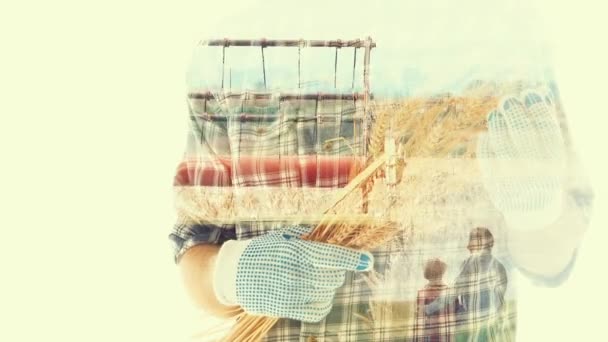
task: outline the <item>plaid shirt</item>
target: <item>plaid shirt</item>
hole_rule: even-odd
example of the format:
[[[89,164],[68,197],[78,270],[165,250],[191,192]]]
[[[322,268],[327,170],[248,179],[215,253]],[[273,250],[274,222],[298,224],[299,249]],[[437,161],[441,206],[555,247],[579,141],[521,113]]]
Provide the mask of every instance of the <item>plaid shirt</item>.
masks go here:
[[[186,153],[177,173],[174,184],[180,186],[232,186],[236,188],[249,186],[266,187],[325,187],[334,188],[343,186],[347,183],[350,169],[349,161],[356,157],[362,158],[362,136],[363,114],[360,100],[340,100],[324,101],[312,100],[282,101],[279,107],[278,99],[258,100],[248,100],[247,96],[229,97],[209,100],[189,98],[190,120]]]
[[[494,322],[501,318],[501,310],[504,306],[505,300],[505,294],[508,282],[507,273],[503,265],[492,256],[490,249],[485,249],[480,252],[477,252],[464,261],[461,271],[453,286],[432,301],[425,302],[426,315],[430,317],[438,315],[443,319],[438,325],[445,335],[448,330],[455,334],[463,332],[467,335],[477,335],[491,331],[494,332]]]
[[[453,306],[449,305],[430,315],[427,315],[424,310],[425,306],[431,303],[445,293],[448,289],[447,284],[429,284],[422,290],[418,291],[416,310],[416,315],[413,336],[414,342],[452,342],[452,336],[451,329],[454,319],[453,314]]]
[[[439,255],[450,264],[467,258],[470,226],[459,230],[454,222],[453,236],[421,234],[412,239],[398,238],[373,251],[375,258],[375,273],[390,285],[380,289],[369,283],[369,275],[360,273],[348,273],[344,284],[336,293],[332,310],[326,318],[317,323],[306,323],[282,318],[266,337],[264,341],[362,341],[509,341],[514,339],[515,319],[515,301],[506,298],[507,282],[512,267],[503,267],[499,259],[506,265],[511,265],[504,243],[506,234],[498,227],[492,231],[496,240],[492,256],[484,255],[471,256],[466,260],[452,287],[437,289],[424,289],[421,270],[425,259]],[[175,187],[227,188],[231,189],[281,187],[339,188],[347,184],[354,159],[361,154],[361,144],[365,142],[358,136],[362,114],[356,101],[336,101],[319,109],[317,104],[304,101],[277,104],[271,99],[259,107],[245,98],[212,100],[205,103],[191,98],[189,102],[191,123],[186,153],[174,180]],[[203,243],[220,244],[229,239],[249,239],[282,227],[281,223],[254,221],[216,226],[203,221],[195,222],[181,218],[170,235],[176,261],[192,246]],[[439,314],[427,315],[420,306],[432,303],[437,298],[449,298]],[[325,113],[326,117],[310,115],[311,109],[313,113]],[[395,276],[390,274],[390,268],[399,270]],[[391,277],[397,281],[388,282]]]
[[[313,100],[283,101],[281,110],[272,98],[259,107],[244,96],[239,98],[218,98],[206,102],[190,98],[190,127],[184,161],[179,165],[174,182],[175,187],[199,186],[204,187],[224,187],[231,186],[236,190],[245,187],[302,187],[337,188],[346,185],[355,159],[360,159],[362,139],[355,131],[361,132],[362,117],[361,106],[355,101],[339,100],[319,102]],[[176,262],[188,248],[201,243],[221,243],[229,238],[250,239],[281,227],[281,223],[271,223],[255,221],[219,226],[202,223],[194,224],[180,218],[169,238],[173,243]],[[351,334],[358,337],[365,330],[372,331],[360,320],[351,320],[353,305],[359,305],[358,312],[365,314],[368,309],[360,299],[370,294],[361,280],[355,284],[351,273],[346,282],[352,284],[342,288],[336,295],[336,304],[333,311],[325,320],[328,326],[343,326],[343,331],[335,334]],[[267,337],[268,341],[295,341],[300,336],[316,336],[320,338],[327,333],[323,323],[309,324],[285,319],[280,321]],[[347,319],[353,321],[347,325],[341,324]]]

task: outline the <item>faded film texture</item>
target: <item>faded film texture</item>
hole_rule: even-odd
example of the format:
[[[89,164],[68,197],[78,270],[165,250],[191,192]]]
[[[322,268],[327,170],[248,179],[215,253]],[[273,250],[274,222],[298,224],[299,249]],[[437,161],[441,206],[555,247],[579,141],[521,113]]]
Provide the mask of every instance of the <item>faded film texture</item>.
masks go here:
[[[593,194],[574,150],[558,88],[542,49],[524,49],[535,44],[508,32],[508,23],[472,14],[489,32],[467,37],[467,23],[458,19],[464,36],[442,39],[440,28],[431,28],[418,40],[391,21],[384,32],[378,24],[370,24],[370,34],[316,40],[293,28],[291,37],[269,30],[263,37],[239,36],[203,40],[196,46],[188,75],[188,130],[185,154],[173,178],[178,221],[169,235],[177,264],[195,246],[208,244],[221,246],[213,275],[217,294],[225,304],[238,306],[233,329],[224,333],[224,341],[515,341],[517,306],[516,270],[546,286],[557,286],[566,279],[575,262],[577,246],[590,220]],[[357,32],[365,32],[365,21]],[[497,44],[491,33],[501,37]],[[517,10],[506,5],[505,11]]]

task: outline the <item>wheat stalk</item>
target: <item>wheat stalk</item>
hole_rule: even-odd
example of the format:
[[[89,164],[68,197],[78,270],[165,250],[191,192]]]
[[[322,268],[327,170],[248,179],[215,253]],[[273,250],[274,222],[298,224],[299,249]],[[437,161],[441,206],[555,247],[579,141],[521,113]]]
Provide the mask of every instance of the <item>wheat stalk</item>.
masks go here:
[[[374,159],[380,155],[384,150],[384,142],[387,129],[390,127],[390,120],[389,109],[385,106],[380,110],[378,111],[371,132],[369,146],[369,151],[370,159]]]

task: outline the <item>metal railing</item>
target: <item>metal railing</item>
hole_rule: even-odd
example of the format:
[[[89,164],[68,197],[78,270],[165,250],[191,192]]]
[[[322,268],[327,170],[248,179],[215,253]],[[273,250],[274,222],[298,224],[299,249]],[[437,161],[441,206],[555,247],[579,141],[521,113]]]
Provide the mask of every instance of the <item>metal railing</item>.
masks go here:
[[[266,100],[275,99],[277,96],[269,92],[250,92],[236,93],[231,91],[226,92],[224,88],[225,82],[226,49],[233,47],[260,47],[261,53],[264,88],[267,89],[266,66],[264,49],[272,47],[293,47],[298,48],[298,88],[302,87],[301,76],[301,49],[310,47],[335,48],[334,71],[334,86],[337,90],[338,51],[343,48],[354,48],[353,63],[352,89],[354,90],[357,60],[357,49],[364,49],[363,64],[363,92],[341,93],[280,93],[277,101],[302,100],[316,100],[314,115],[318,117],[322,116],[317,110],[319,101],[343,100],[348,101],[363,101],[363,120],[361,124],[363,140],[363,155],[367,154],[367,147],[369,119],[371,115],[369,103],[372,98],[369,79],[371,50],[376,47],[376,43],[368,36],[366,39],[344,40],[307,40],[299,39],[295,40],[267,39],[213,39],[200,41],[198,45],[217,47],[222,47],[221,93],[213,93],[209,91],[193,92],[188,95],[189,99],[203,100],[206,112],[207,102],[213,100],[220,102],[230,98],[239,98],[243,100]],[[209,114],[208,119],[220,120],[221,116]],[[353,135],[358,136],[357,128],[355,124]]]

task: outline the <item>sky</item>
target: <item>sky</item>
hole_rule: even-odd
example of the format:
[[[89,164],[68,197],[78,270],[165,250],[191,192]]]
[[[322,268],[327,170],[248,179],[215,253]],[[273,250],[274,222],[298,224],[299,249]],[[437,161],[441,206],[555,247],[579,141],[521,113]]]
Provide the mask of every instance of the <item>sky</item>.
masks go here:
[[[471,0],[447,2],[443,1],[393,1],[375,2],[325,1],[311,0],[296,11],[285,2],[277,1],[251,2],[250,7],[230,10],[210,22],[211,28],[203,35],[208,38],[241,37],[260,38],[356,39],[370,36],[377,42],[378,48],[372,51],[371,66],[372,91],[379,95],[402,95],[429,94],[460,90],[474,80],[543,80],[550,76],[552,57],[550,40],[542,25],[537,6],[528,1],[483,1]],[[226,55],[226,67],[233,70],[233,86],[247,88],[250,82],[262,80],[262,63],[259,48],[228,48]],[[193,86],[203,82],[213,89],[221,78],[217,75],[222,58],[220,51],[200,52],[208,48],[195,49],[189,80]],[[280,84],[297,84],[292,73],[297,70],[297,49],[275,48],[266,53],[276,55],[267,59],[266,67],[269,73],[273,71],[278,75],[270,79],[285,78]],[[303,65],[306,73],[315,72],[315,77],[324,78],[333,86],[334,56],[332,49],[311,49],[325,51],[304,51]],[[343,49],[339,54],[339,77],[338,85],[351,85],[353,52]],[[243,22],[248,25],[236,25]]]

